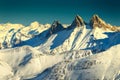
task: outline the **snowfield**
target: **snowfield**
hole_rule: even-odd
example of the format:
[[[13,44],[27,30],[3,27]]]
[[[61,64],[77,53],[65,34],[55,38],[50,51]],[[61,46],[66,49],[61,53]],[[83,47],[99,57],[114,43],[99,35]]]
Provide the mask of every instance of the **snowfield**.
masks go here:
[[[0,80],[120,80],[120,47],[120,28],[112,25],[108,24],[102,20],[99,16],[95,15],[91,18],[90,23],[85,23],[81,17],[77,15],[72,23],[73,24],[63,24],[63,25],[58,21],[54,21],[53,24],[39,24],[38,22],[34,22],[29,25],[31,26],[24,26],[20,24],[12,24],[8,23],[4,24],[0,24],[0,76]]]

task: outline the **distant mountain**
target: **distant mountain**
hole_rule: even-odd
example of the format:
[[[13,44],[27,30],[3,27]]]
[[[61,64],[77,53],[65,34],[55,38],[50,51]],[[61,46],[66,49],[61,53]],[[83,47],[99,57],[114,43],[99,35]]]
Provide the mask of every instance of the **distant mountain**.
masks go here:
[[[85,22],[79,15],[76,15],[72,23],[67,25],[68,24],[63,24],[59,21],[55,21],[51,24],[40,24],[40,23],[36,21],[32,23],[28,26],[26,26],[19,24],[14,24],[8,23],[4,24],[0,24],[0,76],[0,80],[119,80],[120,78],[120,67],[119,69],[120,63],[120,35],[120,27],[110,25],[103,20],[97,15],[93,15],[93,17],[91,18],[89,23]]]

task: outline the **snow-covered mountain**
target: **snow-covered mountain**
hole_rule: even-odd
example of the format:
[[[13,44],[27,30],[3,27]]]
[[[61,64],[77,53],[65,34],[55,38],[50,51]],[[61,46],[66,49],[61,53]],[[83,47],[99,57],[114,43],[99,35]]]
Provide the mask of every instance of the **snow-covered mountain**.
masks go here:
[[[44,25],[37,22],[32,22],[29,26],[25,26],[20,24],[14,24],[8,23],[4,24],[0,24],[0,76],[0,80],[119,80],[120,78],[120,67],[119,69],[120,63],[119,64],[120,56],[120,49],[119,51],[120,45],[120,27],[110,25],[103,20],[97,15],[95,15],[91,18],[89,23],[86,23],[78,14],[70,25],[61,24],[59,21],[55,21],[51,24],[44,24]]]

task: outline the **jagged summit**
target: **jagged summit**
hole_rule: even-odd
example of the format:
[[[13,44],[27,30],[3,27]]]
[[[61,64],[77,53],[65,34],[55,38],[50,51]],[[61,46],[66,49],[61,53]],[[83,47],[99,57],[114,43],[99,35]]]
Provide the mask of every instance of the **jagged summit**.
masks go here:
[[[97,15],[96,14],[94,15],[93,16],[90,21],[90,26],[92,26],[94,30],[96,27],[101,28],[105,30],[109,29],[107,30],[117,31],[118,30],[117,27],[113,26],[112,26],[109,24],[108,24]]]
[[[80,27],[85,25],[85,24],[82,18],[78,15],[77,14],[74,20],[70,26],[69,27],[69,28]]]
[[[92,19],[98,21],[102,21],[102,19],[96,14],[94,15],[93,15]]]
[[[53,34],[60,31],[64,29],[64,28],[60,22],[58,21],[54,21],[50,28],[50,34]]]
[[[105,23],[99,16],[95,14],[95,16],[94,14],[90,21],[90,24],[94,29],[97,25],[100,29],[102,26],[101,24],[105,24]]]

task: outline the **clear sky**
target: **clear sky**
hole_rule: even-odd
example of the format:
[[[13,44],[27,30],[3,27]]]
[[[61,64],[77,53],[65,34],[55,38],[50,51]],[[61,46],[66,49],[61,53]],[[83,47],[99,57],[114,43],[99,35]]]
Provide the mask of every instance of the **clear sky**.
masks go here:
[[[61,23],[65,23],[70,24],[73,20],[76,14],[80,15],[86,22],[90,22],[89,21],[93,14],[97,14],[103,19],[107,22],[112,24],[115,25],[120,25],[120,0],[0,0],[0,23],[5,23],[9,22],[14,23],[21,23],[25,25],[29,25],[31,22],[36,21],[37,21],[44,24],[47,23],[51,23],[55,20],[59,20]]]

